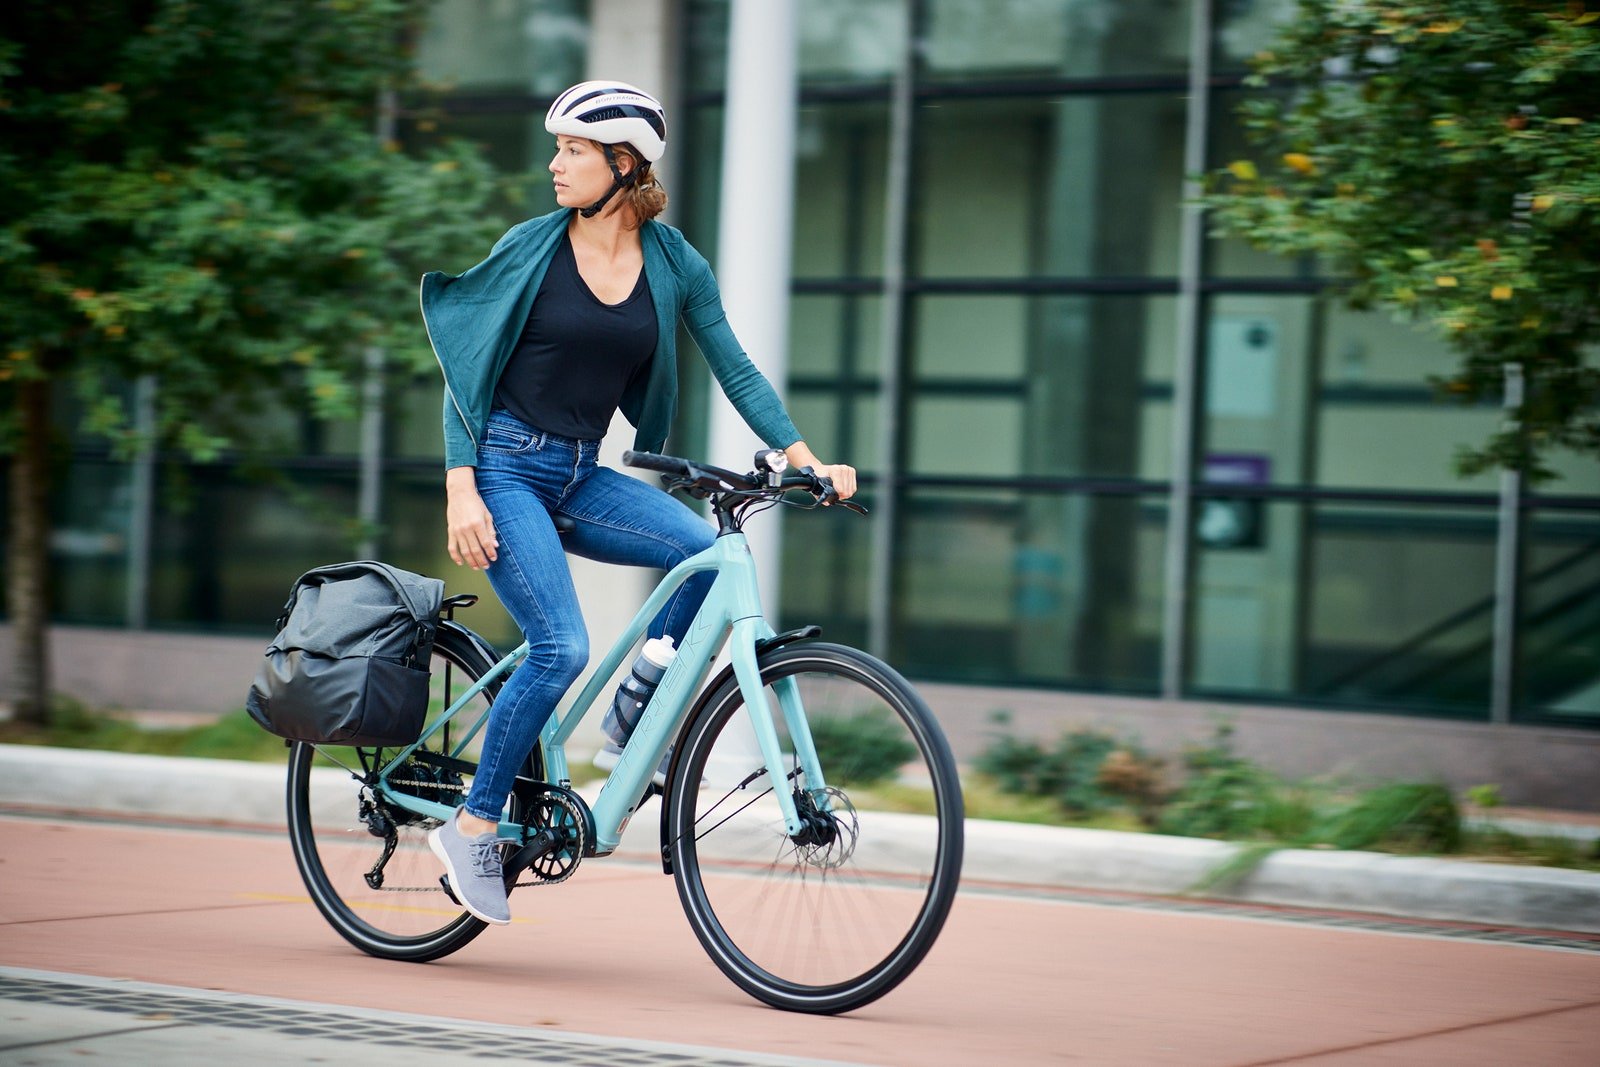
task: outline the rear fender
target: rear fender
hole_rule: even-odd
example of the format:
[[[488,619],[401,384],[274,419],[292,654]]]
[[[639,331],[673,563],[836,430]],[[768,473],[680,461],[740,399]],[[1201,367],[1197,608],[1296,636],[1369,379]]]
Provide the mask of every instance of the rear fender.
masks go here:
[[[488,641],[461,623],[450,619],[439,621],[438,632],[449,632],[476,650],[482,657],[485,670],[497,663],[503,656]]]

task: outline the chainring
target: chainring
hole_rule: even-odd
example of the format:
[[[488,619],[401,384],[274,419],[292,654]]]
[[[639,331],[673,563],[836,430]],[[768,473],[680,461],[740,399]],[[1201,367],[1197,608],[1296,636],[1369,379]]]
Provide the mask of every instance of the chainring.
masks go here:
[[[534,860],[526,871],[538,881],[519,885],[553,884],[566,880],[577,868],[589,847],[591,820],[587,807],[577,795],[558,786],[544,785],[538,793],[527,800],[527,812],[524,822],[524,841],[546,830],[553,830],[561,836],[562,845]]]

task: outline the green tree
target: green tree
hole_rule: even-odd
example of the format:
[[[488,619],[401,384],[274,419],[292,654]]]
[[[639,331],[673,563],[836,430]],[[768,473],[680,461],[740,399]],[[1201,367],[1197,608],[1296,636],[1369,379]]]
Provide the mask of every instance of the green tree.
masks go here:
[[[1336,275],[1348,281],[1347,298],[1357,307],[1379,306],[1441,330],[1461,359],[1451,374],[1435,384],[1467,404],[1501,398],[1506,364],[1520,364],[1527,390],[1520,408],[1494,436],[1457,457],[1463,475],[1498,465],[1547,475],[1542,459],[1560,447],[1600,456],[1600,373],[1593,361],[1600,320],[1600,13],[1563,0],[1302,0],[1273,49],[1256,56],[1252,84],[1269,89],[1240,108],[1248,136],[1261,152],[1208,176],[1208,203],[1218,229],[1275,252],[1318,254]]]
[[[427,0],[82,0],[75,4],[11,0],[0,14],[0,371],[0,443],[11,454],[7,586],[17,654],[10,675],[18,716],[40,722],[47,713],[46,578],[53,413],[69,398],[85,420],[77,429],[106,436],[123,455],[153,442],[203,460],[239,443],[248,417],[280,404],[328,419],[349,418],[355,411],[364,351],[379,345],[394,365],[432,363],[416,310],[416,281],[423,267],[469,263],[499,229],[486,206],[500,182],[470,146],[446,144],[422,159],[402,154],[390,128],[388,103],[414,84],[408,48]],[[155,384],[154,442],[141,440],[131,413],[132,383],[143,378]]]

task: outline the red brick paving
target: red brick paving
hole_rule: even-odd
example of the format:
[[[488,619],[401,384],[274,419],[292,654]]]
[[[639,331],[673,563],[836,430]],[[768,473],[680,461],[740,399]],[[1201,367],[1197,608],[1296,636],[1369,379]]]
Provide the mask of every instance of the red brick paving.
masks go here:
[[[0,964],[627,1037],[868,1063],[1305,1064],[1595,1064],[1600,1025],[1600,955],[1200,915],[984,895],[959,898],[940,942],[916,974],[890,996],[849,1017],[819,1018],[783,1014],[750,1001],[713,967],[687,928],[671,880],[650,867],[594,860],[562,887],[520,891],[512,901],[522,923],[488,932],[457,955],[425,967],[372,960],[340,941],[306,900],[284,839],[256,834],[0,818]]]

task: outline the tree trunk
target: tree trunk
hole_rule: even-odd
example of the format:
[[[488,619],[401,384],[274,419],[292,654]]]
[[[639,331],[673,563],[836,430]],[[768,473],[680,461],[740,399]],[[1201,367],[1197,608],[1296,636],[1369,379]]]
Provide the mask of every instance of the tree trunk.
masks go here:
[[[42,725],[50,721],[47,586],[49,516],[48,499],[50,388],[47,379],[17,382],[16,397],[20,439],[11,467],[9,511],[10,526],[7,547],[7,606],[13,630],[14,645],[9,696],[17,721]]]

